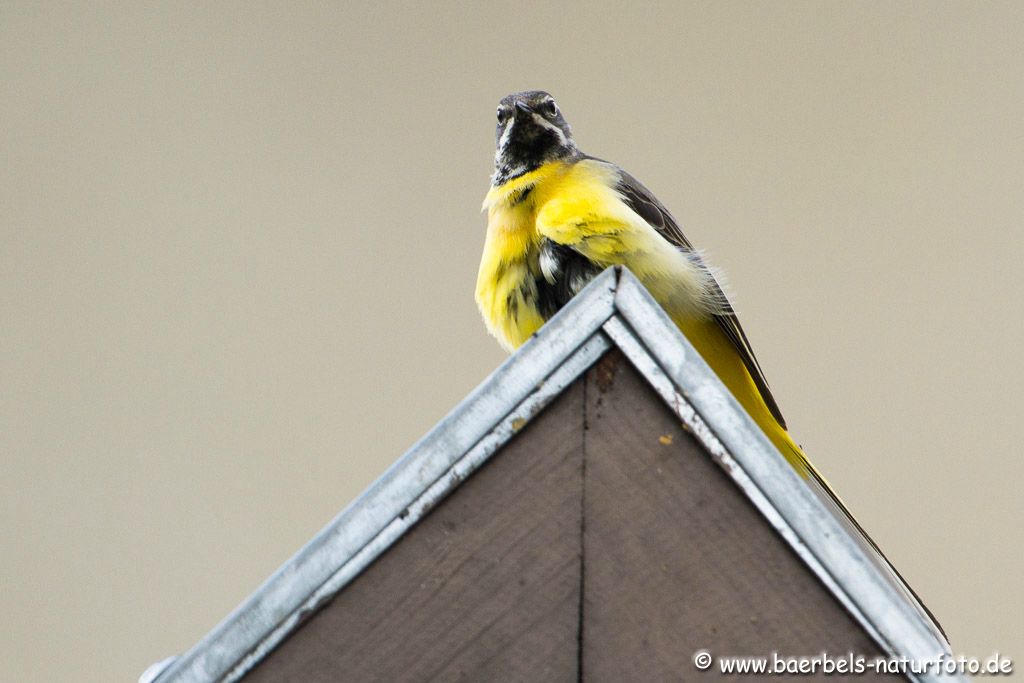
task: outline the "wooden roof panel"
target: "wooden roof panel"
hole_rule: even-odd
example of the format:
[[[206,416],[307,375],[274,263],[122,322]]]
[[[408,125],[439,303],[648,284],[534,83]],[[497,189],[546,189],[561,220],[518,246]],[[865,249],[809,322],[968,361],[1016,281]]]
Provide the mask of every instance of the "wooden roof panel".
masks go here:
[[[247,683],[298,681],[312,683],[344,681],[501,680],[576,681],[579,590],[580,513],[583,387],[573,385],[502,450],[410,530],[329,603],[315,614],[244,678]]]
[[[585,477],[583,671],[587,680],[695,680],[720,677],[712,670],[703,675],[692,664],[693,653],[704,648],[714,654],[768,656],[774,651],[793,656],[854,652],[871,658],[882,654],[877,645],[774,530],[620,353],[613,350],[593,370],[602,380],[587,382],[587,429],[584,442]],[[868,674],[847,679],[874,680]],[[834,674],[828,680],[847,680]]]

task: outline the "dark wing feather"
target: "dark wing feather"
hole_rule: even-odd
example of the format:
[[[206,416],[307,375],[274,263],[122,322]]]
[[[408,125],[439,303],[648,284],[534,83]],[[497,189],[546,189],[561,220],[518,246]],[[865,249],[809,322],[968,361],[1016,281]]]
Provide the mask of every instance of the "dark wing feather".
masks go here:
[[[693,247],[669,212],[647,188],[631,175],[620,169],[620,179],[616,188],[630,207],[661,234],[666,240],[684,250],[693,253]],[[747,338],[736,315],[717,282],[712,278],[715,290],[712,294],[724,304],[724,312],[714,316],[716,321],[736,349],[755,384],[765,403],[778,423],[785,429],[785,421],[768,385]]]

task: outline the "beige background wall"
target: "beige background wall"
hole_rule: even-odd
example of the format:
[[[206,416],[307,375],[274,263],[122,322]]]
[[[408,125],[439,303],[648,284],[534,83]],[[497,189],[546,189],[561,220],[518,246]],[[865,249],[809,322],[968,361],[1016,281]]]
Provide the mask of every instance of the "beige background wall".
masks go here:
[[[745,325],[794,433],[950,632],[955,651],[984,656],[998,649],[1024,661],[1020,389],[1024,382],[1021,261],[1024,251],[1024,6],[1019,3],[672,3],[629,9],[624,5],[451,4],[441,9],[391,4],[370,9],[289,3],[44,6],[5,2],[0,9],[0,326],[0,614],[0,681],[133,680],[151,661],[187,648],[236,605],[504,358],[475,313],[472,292],[485,221],[478,211],[491,168],[494,104],[507,91],[543,87],[557,96],[584,149],[624,165],[653,189],[728,276]]]

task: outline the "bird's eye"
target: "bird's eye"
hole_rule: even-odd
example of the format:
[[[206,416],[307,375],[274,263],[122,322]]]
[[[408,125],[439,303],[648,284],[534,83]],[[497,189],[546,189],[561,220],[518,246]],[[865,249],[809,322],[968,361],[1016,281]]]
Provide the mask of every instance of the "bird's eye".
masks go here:
[[[499,107],[497,110],[497,121],[499,125],[503,124],[506,120],[508,116],[508,111],[503,107]]]
[[[558,108],[554,100],[546,100],[543,104],[543,111],[545,115],[551,118],[554,118],[558,116],[559,112]]]

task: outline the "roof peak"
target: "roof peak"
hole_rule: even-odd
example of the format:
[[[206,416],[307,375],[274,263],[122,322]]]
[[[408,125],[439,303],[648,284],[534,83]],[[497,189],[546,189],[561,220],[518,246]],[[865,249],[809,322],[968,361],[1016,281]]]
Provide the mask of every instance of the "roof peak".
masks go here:
[[[914,658],[934,657],[950,651],[941,634],[903,584],[868,554],[867,545],[788,464],[630,271],[616,267],[602,273],[411,448],[226,619],[157,678],[158,683],[175,681],[238,680],[286,637],[311,612],[334,596],[460,483],[482,465],[520,429],[610,349],[617,347],[793,550],[886,653]]]

